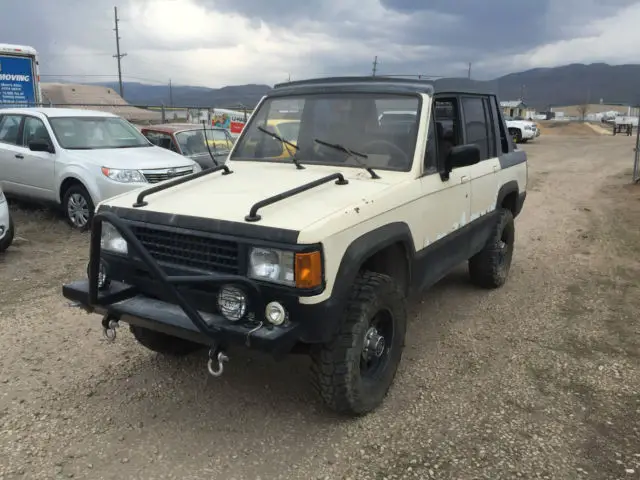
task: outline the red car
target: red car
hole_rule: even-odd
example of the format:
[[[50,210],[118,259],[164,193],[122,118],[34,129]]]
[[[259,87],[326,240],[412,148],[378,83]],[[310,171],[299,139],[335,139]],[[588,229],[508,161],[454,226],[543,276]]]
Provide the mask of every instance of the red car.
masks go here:
[[[175,123],[140,127],[141,133],[150,141],[156,145],[173,151],[188,157],[199,164],[204,169],[215,166],[214,159],[219,165],[224,163],[234,142],[233,138],[225,129],[212,127],[195,124],[183,124]]]

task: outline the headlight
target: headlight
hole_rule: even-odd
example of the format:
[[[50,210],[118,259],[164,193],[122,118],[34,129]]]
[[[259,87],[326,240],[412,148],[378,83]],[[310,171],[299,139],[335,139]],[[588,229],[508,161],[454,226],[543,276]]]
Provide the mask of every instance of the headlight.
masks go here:
[[[278,249],[254,247],[249,252],[249,277],[254,279],[307,289],[322,286],[322,265],[320,250],[306,253],[295,253]]]
[[[202,171],[202,166],[201,168],[200,164],[196,163],[193,168],[192,173],[197,173],[201,171]]]
[[[249,257],[249,276],[254,279],[270,281],[276,283],[295,286],[294,261],[294,256],[293,252],[267,248],[257,248],[255,247],[251,249]]]
[[[128,252],[128,248],[127,243],[122,236],[121,236],[113,225],[107,222],[102,222],[101,249],[112,252],[126,255]]]
[[[106,167],[101,168],[103,174],[107,177],[115,181],[123,183],[147,183],[145,178],[143,174],[137,170],[123,169],[114,169]]]

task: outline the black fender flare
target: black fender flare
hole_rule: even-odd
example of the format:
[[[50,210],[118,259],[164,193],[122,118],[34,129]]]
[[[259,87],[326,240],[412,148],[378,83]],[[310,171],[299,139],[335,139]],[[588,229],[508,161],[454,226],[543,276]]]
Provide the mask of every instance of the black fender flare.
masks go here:
[[[409,284],[411,279],[411,262],[416,253],[416,249],[409,226],[404,222],[393,222],[371,230],[352,241],[343,254],[335,279],[332,290],[332,296],[342,304],[346,301],[351,288],[363,264],[374,254],[391,245],[401,243],[405,249],[409,271]]]
[[[516,201],[514,214],[514,218],[518,216],[522,207],[522,202],[521,195],[518,184],[516,180],[511,180],[507,182],[499,189],[496,202],[496,209],[500,208],[503,202],[508,195],[515,193],[517,198]]]

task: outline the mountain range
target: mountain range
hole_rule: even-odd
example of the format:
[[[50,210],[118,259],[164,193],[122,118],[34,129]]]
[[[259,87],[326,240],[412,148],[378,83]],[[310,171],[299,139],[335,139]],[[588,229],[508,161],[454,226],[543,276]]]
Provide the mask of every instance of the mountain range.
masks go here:
[[[513,100],[522,99],[528,106],[543,110],[555,105],[575,105],[588,103],[623,104],[640,105],[640,64],[610,65],[603,63],[588,64],[573,64],[551,68],[538,68],[510,74],[491,80],[501,100]],[[271,87],[267,85],[256,84],[229,86],[217,89],[201,87],[175,85],[171,87],[129,82],[123,84],[125,100],[134,105],[170,105],[187,107],[237,107],[242,105],[252,108]],[[100,84],[118,90],[118,84],[114,82]]]

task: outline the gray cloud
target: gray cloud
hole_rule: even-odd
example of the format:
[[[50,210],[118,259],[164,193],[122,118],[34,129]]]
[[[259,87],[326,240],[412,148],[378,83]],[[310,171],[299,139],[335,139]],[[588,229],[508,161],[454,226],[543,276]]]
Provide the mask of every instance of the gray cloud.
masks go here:
[[[294,39],[311,33],[322,34],[344,48],[310,50],[297,59],[293,50],[283,43],[279,52],[271,53],[272,77],[293,69],[292,75],[369,74],[374,54],[379,56],[379,72],[383,74],[404,73],[420,73],[436,75],[465,75],[467,62],[496,65],[495,59],[508,58],[546,44],[591,34],[585,26],[595,19],[610,15],[635,2],[631,0],[541,0],[524,2],[511,0],[379,0],[385,11],[367,8],[365,0],[361,9],[356,0],[307,0],[303,3],[284,0],[193,0],[211,12],[232,13],[249,20],[248,27],[258,31],[264,24],[279,34],[289,34]],[[4,42],[34,45],[41,53],[41,73],[46,74],[77,74],[114,75],[113,0],[19,0],[5,3],[0,23]],[[129,21],[127,14],[132,6],[154,6],[154,0],[120,0],[123,48],[129,55],[124,59],[129,79],[150,79],[173,75],[185,66],[176,62],[182,53],[212,46],[205,38],[166,38]],[[216,39],[216,48],[232,47],[243,40],[230,31],[227,40]],[[261,83],[264,69],[243,73],[241,79]],[[484,78],[506,72],[477,69],[474,74]],[[257,51],[257,46],[247,46],[248,51]],[[203,84],[206,80],[199,79],[196,83]]]

